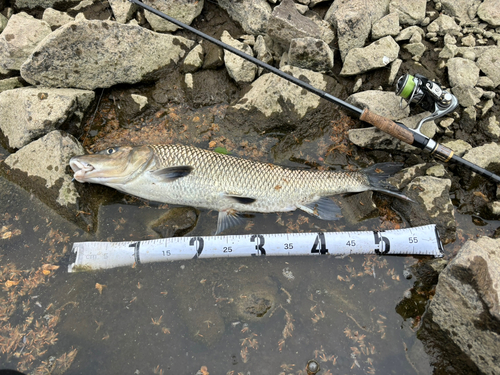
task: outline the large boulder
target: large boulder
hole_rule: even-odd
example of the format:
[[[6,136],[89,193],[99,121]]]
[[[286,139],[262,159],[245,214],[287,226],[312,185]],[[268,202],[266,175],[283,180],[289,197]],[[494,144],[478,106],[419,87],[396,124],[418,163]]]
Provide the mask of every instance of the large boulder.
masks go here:
[[[56,129],[74,130],[79,127],[84,115],[94,98],[95,92],[87,90],[26,87],[0,92],[0,128],[7,139],[10,148],[19,149],[34,140]]]
[[[55,31],[46,38],[38,46],[21,68],[21,76],[31,84],[52,87],[69,87],[93,90],[99,87],[105,88],[120,83],[127,83],[132,84],[146,80],[153,80],[163,70],[173,66],[185,55],[195,42],[182,37],[156,33],[139,26],[125,25],[111,21],[85,21],[68,23]]]
[[[456,256],[448,265],[440,275],[435,294],[431,301],[427,312],[424,318],[428,328],[433,330],[432,336],[439,336],[440,345],[446,348],[455,346],[471,360],[482,374],[500,374],[500,363],[498,356],[500,349],[500,239],[493,239],[486,237],[481,237],[476,241],[470,240],[465,243]]]
[[[0,70],[19,70],[24,61],[28,58],[39,42],[52,32],[51,28],[47,22],[39,20],[23,12],[12,15],[7,25],[0,35]]]

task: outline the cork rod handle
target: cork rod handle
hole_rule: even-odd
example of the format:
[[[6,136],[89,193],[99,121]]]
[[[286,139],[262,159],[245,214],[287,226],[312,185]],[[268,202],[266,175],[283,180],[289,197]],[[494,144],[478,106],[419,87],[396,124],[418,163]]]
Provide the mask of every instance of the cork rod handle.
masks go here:
[[[364,121],[374,126],[398,139],[408,144],[412,145],[414,141],[414,136],[412,132],[408,129],[399,125],[393,121],[372,112],[368,109],[365,109],[360,117],[360,120]]]

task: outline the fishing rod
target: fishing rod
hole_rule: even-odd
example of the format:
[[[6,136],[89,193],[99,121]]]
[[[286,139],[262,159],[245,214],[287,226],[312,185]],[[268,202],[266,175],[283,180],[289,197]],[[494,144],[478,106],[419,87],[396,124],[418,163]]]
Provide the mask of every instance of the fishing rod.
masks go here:
[[[407,74],[401,77],[397,82],[396,94],[407,100],[408,104],[413,103],[419,104],[425,110],[434,111],[431,115],[421,120],[416,129],[410,129],[403,124],[378,115],[367,108],[363,110],[319,89],[225,43],[175,19],[160,11],[137,0],[128,0],[140,7],[224,49],[269,71],[326,100],[338,105],[347,110],[361,120],[372,125],[398,139],[410,145],[429,152],[437,159],[444,162],[454,162],[461,165],[482,176],[491,179],[496,183],[500,183],[500,176],[458,156],[451,149],[436,142],[421,132],[421,128],[424,122],[436,119],[449,113],[457,107],[458,101],[456,97],[436,83],[419,74],[414,76]]]

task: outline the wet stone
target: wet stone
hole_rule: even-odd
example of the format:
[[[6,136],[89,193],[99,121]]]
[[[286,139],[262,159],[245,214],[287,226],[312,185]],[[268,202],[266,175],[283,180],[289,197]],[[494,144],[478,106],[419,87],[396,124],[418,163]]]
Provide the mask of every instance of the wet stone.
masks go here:
[[[172,66],[180,60],[195,43],[191,40],[167,34],[159,34],[138,26],[125,25],[110,21],[84,21],[67,23],[52,33],[40,43],[26,62],[22,65],[21,72],[22,77],[31,84],[52,87],[70,87],[88,89],[94,89],[98,87],[109,87],[119,83],[126,83],[133,84],[147,79],[152,80],[159,71]]]
[[[177,207],[171,209],[155,222],[150,227],[163,238],[176,237],[185,235],[193,229],[197,221],[197,216],[196,212],[193,208],[183,207]]]
[[[0,92],[0,128],[8,140],[9,147],[16,149],[23,147],[33,140],[53,130],[61,128],[75,130],[79,128],[84,115],[92,102],[95,95],[93,91],[84,90],[35,87],[25,87]]]

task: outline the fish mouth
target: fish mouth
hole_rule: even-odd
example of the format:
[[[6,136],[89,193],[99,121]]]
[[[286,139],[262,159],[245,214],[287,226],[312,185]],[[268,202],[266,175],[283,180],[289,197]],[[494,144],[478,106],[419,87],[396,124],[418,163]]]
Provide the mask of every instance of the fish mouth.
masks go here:
[[[70,166],[75,173],[74,174],[74,179],[80,182],[83,182],[87,173],[92,171],[96,168],[89,163],[77,160],[70,160]]]

